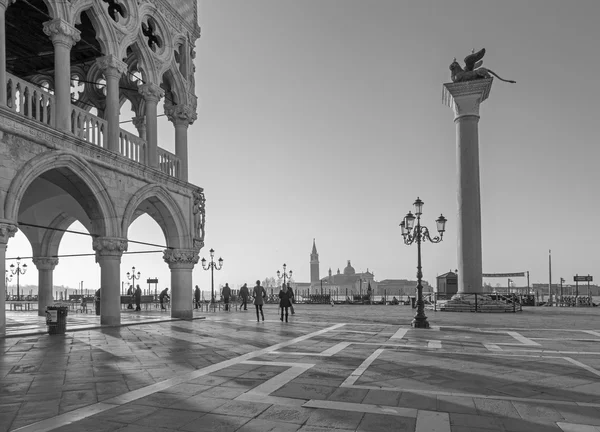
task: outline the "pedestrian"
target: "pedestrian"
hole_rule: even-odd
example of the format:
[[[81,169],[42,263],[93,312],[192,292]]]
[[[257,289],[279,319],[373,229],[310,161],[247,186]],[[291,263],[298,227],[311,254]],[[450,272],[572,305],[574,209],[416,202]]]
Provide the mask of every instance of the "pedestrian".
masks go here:
[[[281,316],[280,320],[283,321],[284,317],[284,310],[285,312],[285,322],[288,322],[288,309],[291,305],[291,295],[287,285],[284,283],[279,293],[280,303],[279,305],[281,309]]]
[[[197,310],[200,306],[200,300],[201,294],[198,285],[196,285],[195,288],[194,295],[194,299],[195,307]]]
[[[142,291],[139,285],[137,285],[134,295],[136,307],[135,311],[141,311],[141,301]]]
[[[132,304],[133,301],[134,287],[132,283],[128,288],[127,295],[129,298],[129,302],[127,308],[128,309],[133,309],[133,305]]]
[[[246,282],[241,288],[239,293],[242,300],[242,302],[243,310],[247,311],[247,303],[249,295],[249,291]]]
[[[222,294],[224,301],[224,309],[225,311],[229,311],[229,306],[231,294],[231,290],[227,283],[226,283],[222,290]]]
[[[159,297],[161,308],[161,310],[166,310],[164,303],[165,298],[167,298],[167,300],[170,300],[170,296],[168,294],[168,287],[167,287],[160,293]]]
[[[260,280],[256,280],[256,285],[253,289],[254,304],[256,309],[257,322],[260,322],[259,315],[259,310],[262,317],[262,321],[264,322],[264,316],[263,309],[264,299],[267,295],[265,289],[260,284]]]
[[[94,299],[95,307],[95,311],[96,315],[100,315],[100,301],[101,289],[99,288],[95,293]]]
[[[290,310],[292,315],[295,315],[293,304],[295,301],[294,293],[290,284],[288,282],[287,286],[290,298]]]

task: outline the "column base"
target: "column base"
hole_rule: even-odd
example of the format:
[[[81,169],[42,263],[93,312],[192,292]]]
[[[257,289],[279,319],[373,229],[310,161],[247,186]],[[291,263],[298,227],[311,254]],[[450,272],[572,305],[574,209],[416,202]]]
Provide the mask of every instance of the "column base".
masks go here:
[[[182,319],[187,320],[192,320],[193,318],[193,309],[187,310],[173,310],[172,308],[171,313],[171,317],[174,318]]]
[[[114,326],[119,326],[121,323],[120,315],[116,317],[114,316],[103,316],[101,315],[100,323],[101,325]]]
[[[427,329],[431,327],[430,326],[428,322],[427,317],[419,317],[415,316],[415,317],[411,323],[412,328],[423,328]]]

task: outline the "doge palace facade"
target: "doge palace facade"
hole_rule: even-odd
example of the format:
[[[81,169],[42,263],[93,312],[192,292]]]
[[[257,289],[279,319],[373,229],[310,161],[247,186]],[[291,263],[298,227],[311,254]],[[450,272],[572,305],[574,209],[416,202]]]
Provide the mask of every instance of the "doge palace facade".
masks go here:
[[[64,231],[76,220],[85,226],[92,238],[90,242],[101,270],[101,324],[112,325],[120,324],[120,261],[128,246],[128,226],[144,212],[159,224],[165,237],[164,259],[171,269],[171,311],[173,317],[192,318],[192,273],[204,241],[204,193],[202,188],[188,183],[188,127],[196,118],[197,99],[194,88],[194,46],[199,34],[196,0],[0,0],[0,162],[0,270],[6,270],[6,251],[14,234],[20,229],[32,245],[33,261],[39,273],[39,311],[43,316],[46,306],[53,304],[52,275],[55,266],[59,265],[58,250]],[[162,100],[173,129],[175,153],[162,149],[157,136],[157,104]],[[131,103],[136,134],[120,129],[120,112],[126,100]],[[0,298],[0,337],[6,333],[4,277]]]

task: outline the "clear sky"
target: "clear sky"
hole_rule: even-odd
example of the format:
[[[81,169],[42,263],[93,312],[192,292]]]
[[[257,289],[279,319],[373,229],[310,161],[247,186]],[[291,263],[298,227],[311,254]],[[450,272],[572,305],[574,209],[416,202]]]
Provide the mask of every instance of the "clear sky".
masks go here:
[[[196,89],[199,97],[198,120],[189,128],[190,182],[205,188],[207,235],[202,257],[213,247],[224,260],[224,268],[215,274],[215,285],[227,282],[234,287],[273,275],[286,263],[297,281],[308,281],[311,243],[316,238],[323,277],[329,268],[342,270],[349,259],[357,271],[372,270],[376,279],[415,277],[417,249],[403,244],[398,225],[418,195],[425,202],[423,220],[432,230],[441,212],[449,219],[443,243],[423,246],[423,278],[435,284],[435,276],[456,268],[456,168],[453,111],[441,102],[442,84],[450,81],[449,65],[455,56],[460,61],[474,49],[487,48],[484,65],[517,85],[494,81],[489,99],[482,105],[479,125],[483,254],[483,270],[488,273],[530,271],[531,282],[548,282],[548,249],[552,249],[553,281],[587,273],[599,278],[594,235],[600,207],[598,199],[600,147],[598,141],[600,77],[600,3],[596,0],[415,1],[383,0],[366,1],[350,0],[304,1],[291,0],[199,1],[199,23],[203,33],[196,46]],[[76,287],[82,279],[86,288],[99,287],[100,271],[93,257],[61,259],[55,271],[55,284]],[[169,271],[160,254],[123,256],[122,276],[135,265],[145,278],[158,276],[161,286],[170,286]],[[165,244],[159,225],[144,216],[133,224],[129,233],[131,239]],[[91,253],[91,239],[67,234],[59,253]],[[32,251],[21,233],[9,243],[7,256],[30,256]],[[163,117],[160,122],[160,147],[173,149],[173,126]],[[193,283],[210,289],[210,273],[196,266]],[[33,267],[21,280],[36,285],[37,273]],[[524,286],[526,279],[515,279],[516,285]],[[141,245],[129,250],[150,250]]]

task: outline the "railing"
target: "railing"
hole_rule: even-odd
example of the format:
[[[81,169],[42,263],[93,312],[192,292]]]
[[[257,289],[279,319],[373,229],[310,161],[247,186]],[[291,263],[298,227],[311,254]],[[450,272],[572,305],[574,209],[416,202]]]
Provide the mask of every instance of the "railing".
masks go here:
[[[178,177],[180,161],[178,157],[171,153],[159,147],[158,150],[158,166],[160,171],[174,177]]]
[[[127,158],[146,165],[147,164],[146,151],[146,142],[142,139],[122,129],[121,129],[119,133],[119,150],[121,154]]]
[[[14,111],[26,117],[54,127],[54,119],[51,113],[55,112],[55,99],[54,95],[44,89],[33,84],[20,79],[13,75],[7,73],[7,106]]]
[[[92,144],[102,147],[106,147],[105,142],[105,135],[107,131],[108,125],[106,121],[76,106],[71,106],[71,132],[76,136]]]

